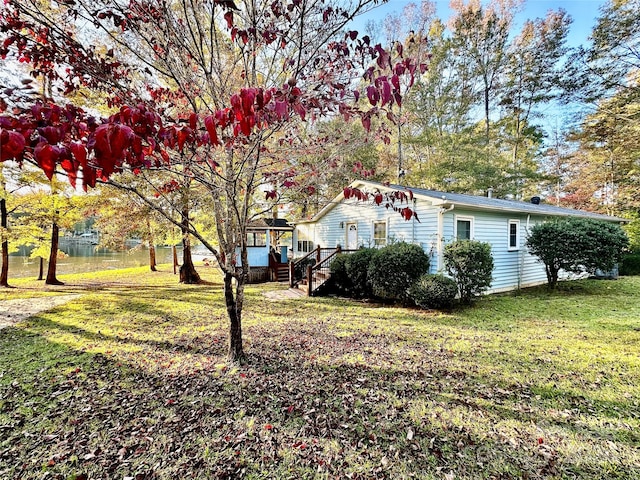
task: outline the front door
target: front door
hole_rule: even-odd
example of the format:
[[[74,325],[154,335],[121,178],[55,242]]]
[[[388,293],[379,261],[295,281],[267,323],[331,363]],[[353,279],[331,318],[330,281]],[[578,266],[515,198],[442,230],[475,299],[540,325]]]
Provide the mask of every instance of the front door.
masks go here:
[[[356,250],[358,247],[358,230],[357,223],[347,223],[346,226],[347,233],[346,244],[346,249],[351,250]]]

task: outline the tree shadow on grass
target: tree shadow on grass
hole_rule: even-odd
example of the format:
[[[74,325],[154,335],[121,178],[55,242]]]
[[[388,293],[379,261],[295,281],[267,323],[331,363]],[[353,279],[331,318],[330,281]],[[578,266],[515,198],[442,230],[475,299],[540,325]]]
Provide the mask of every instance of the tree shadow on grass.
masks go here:
[[[321,327],[288,325],[280,329],[254,326],[247,329],[249,339],[248,364],[240,368],[230,366],[204,371],[184,367],[186,373],[149,371],[134,359],[83,352],[22,329],[12,327],[0,333],[0,399],[0,478],[40,479],[45,472],[57,480],[84,473],[90,478],[221,478],[267,477],[272,478],[363,478],[440,477],[452,471],[458,478],[537,478],[571,476],[605,479],[610,469],[621,478],[636,478],[640,468],[626,457],[634,444],[633,438],[623,442],[606,429],[572,429],[569,421],[559,421],[546,410],[544,403],[531,410],[529,389],[517,384],[497,383],[493,377],[466,370],[448,355],[431,352],[413,360],[392,349],[393,341],[368,334],[356,339],[338,338]],[[563,443],[572,435],[580,442],[593,442],[604,454],[579,457],[565,451]],[[193,362],[176,341],[144,341],[145,346],[173,354],[178,362]],[[200,332],[192,332],[188,341],[201,350],[210,339]],[[70,327],[46,319],[46,329],[66,329]],[[101,341],[92,332],[74,331],[92,341]],[[616,442],[618,452],[605,446],[607,441]],[[137,341],[116,336],[117,342]],[[604,411],[616,405],[596,405]]]

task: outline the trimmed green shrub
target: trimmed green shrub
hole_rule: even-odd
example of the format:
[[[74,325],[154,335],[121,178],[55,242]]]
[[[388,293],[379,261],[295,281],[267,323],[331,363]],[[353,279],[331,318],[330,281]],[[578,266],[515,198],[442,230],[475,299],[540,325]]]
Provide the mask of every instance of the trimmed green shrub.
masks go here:
[[[367,298],[373,296],[372,288],[368,276],[368,271],[371,260],[377,249],[367,248],[362,248],[357,251],[349,255],[348,254],[345,266],[347,275],[351,284],[351,293],[354,298]]]
[[[623,251],[628,245],[628,239],[621,227],[617,224],[582,218],[568,218],[550,221],[535,225],[531,228],[526,244],[532,254],[536,256],[544,263],[549,287],[555,288],[560,270],[576,273],[588,272],[595,273],[597,269],[606,272],[611,271],[622,256]]]
[[[640,253],[630,253],[623,255],[620,267],[620,275],[628,276],[635,275],[640,275]]]
[[[435,309],[450,308],[454,304],[458,289],[456,282],[452,279],[441,274],[432,275],[431,273],[420,277],[416,283],[410,289],[409,295],[417,305],[423,308],[430,309]]]
[[[331,280],[338,291],[342,294],[350,295],[353,285],[347,272],[346,265],[350,255],[346,254],[338,254],[330,263]]]
[[[444,263],[446,270],[455,281],[458,287],[461,303],[468,304],[476,296],[481,294],[488,289],[491,283],[494,264],[490,244],[483,242],[471,240],[459,240],[445,246],[444,252]]]
[[[429,266],[429,258],[420,246],[403,242],[399,242],[375,251],[368,268],[368,275],[374,295],[384,299],[401,300],[405,302],[410,299],[409,289],[421,275],[427,273]]]

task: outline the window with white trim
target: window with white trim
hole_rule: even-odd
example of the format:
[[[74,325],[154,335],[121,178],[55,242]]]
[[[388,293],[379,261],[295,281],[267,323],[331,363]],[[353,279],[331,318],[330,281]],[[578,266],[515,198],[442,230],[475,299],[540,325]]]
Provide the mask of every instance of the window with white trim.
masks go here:
[[[511,251],[519,250],[520,246],[520,220],[508,220],[508,250]]]
[[[471,240],[473,237],[473,217],[455,216],[455,231],[454,235],[457,240]]]
[[[313,242],[309,240],[299,240],[298,243],[298,252],[303,253],[307,253],[311,252],[314,248]]]
[[[256,231],[252,232],[247,232],[247,247],[262,247],[266,246],[266,232],[263,231],[259,232]]]
[[[382,246],[386,246],[387,242],[387,221],[379,221],[373,223],[373,242],[375,247]]]

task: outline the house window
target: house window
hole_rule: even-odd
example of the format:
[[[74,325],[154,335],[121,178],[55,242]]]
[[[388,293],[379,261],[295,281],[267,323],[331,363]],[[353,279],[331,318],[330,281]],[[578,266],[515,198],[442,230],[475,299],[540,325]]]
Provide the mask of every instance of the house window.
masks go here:
[[[247,232],[247,247],[262,247],[266,246],[266,232]]]
[[[298,243],[298,252],[303,253],[307,253],[312,251],[314,247],[313,242],[308,240],[299,240]]]
[[[385,246],[387,243],[387,223],[384,221],[380,222],[373,222],[373,242],[375,246]]]
[[[458,240],[471,240],[473,236],[473,217],[461,217],[457,216],[455,226],[456,229],[455,234],[455,238]]]
[[[520,242],[520,233],[519,235],[520,227],[520,220],[509,220],[508,225],[508,250],[518,250]]]

